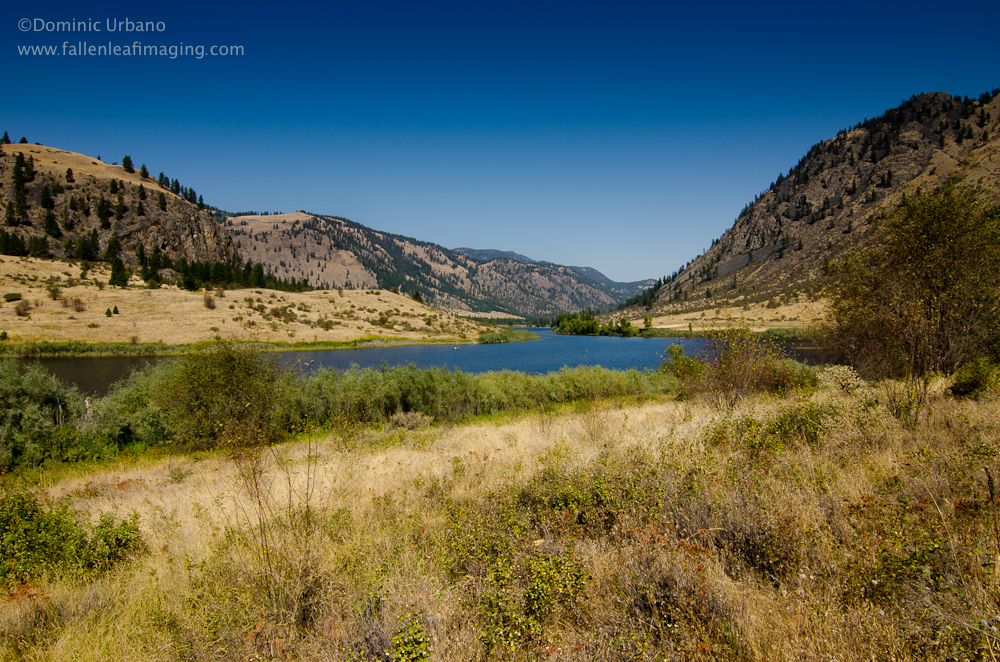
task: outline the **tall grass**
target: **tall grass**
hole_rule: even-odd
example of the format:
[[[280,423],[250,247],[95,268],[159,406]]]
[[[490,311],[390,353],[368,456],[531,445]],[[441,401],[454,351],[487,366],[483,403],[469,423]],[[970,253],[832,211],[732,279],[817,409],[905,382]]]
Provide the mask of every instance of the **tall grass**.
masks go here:
[[[900,421],[880,395],[885,389],[836,370],[813,388],[780,396],[752,393],[721,410],[709,392],[686,400],[636,403],[630,398],[579,407],[537,423],[537,414],[412,431],[344,426],[299,443],[266,447],[245,466],[221,457],[173,457],[133,475],[109,470],[47,488],[97,512],[136,510],[150,554],[93,581],[42,580],[0,609],[0,655],[38,659],[74,659],[587,660],[923,660],[992,659],[1000,642],[997,459],[1000,455],[1000,404],[996,399],[957,400],[937,383],[916,427]]]

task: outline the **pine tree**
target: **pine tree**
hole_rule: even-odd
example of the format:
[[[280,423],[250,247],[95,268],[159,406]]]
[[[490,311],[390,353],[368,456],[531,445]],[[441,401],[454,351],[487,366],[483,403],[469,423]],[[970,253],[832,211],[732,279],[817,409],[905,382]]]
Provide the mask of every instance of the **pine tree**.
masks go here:
[[[138,216],[145,216],[145,213],[143,205],[141,201],[137,203],[136,214]]]
[[[54,238],[59,238],[62,236],[62,232],[56,220],[54,213],[50,209],[45,211],[43,226],[46,234]]]
[[[119,256],[121,248],[120,240],[117,234],[113,233],[109,239],[103,257],[104,261],[110,262]]]
[[[12,144],[10,139],[8,133],[5,131],[3,135],[0,139],[0,145],[7,144]]]
[[[167,204],[165,196],[163,192],[160,192],[158,196],[158,205],[161,210],[165,212],[167,208]]]
[[[54,200],[52,196],[51,190],[48,184],[45,184],[42,188],[39,197],[39,204],[43,209],[50,210],[54,209]]]
[[[111,275],[109,281],[109,285],[125,288],[127,287],[130,274],[126,269],[122,261],[119,257],[115,256],[111,261]],[[114,312],[118,312],[116,307]]]
[[[130,156],[125,155],[122,161],[122,166],[125,171],[129,173],[134,173],[135,171]]]
[[[145,200],[147,199],[147,195],[145,190],[142,184],[140,184],[138,188],[138,198],[141,202],[141,200]]]
[[[102,194],[97,203],[96,211],[102,229],[106,229],[110,228],[110,224],[109,220],[112,213],[112,208],[110,203]]]
[[[140,174],[142,178],[149,178],[149,173],[147,169],[145,164],[143,164],[140,169]]]
[[[75,181],[73,172],[71,168],[67,168],[65,178],[67,183],[72,183]]]
[[[113,195],[117,194],[119,189],[117,180],[111,179],[109,186],[109,194]]]
[[[6,208],[4,223],[7,226],[17,226],[17,219],[16,215],[13,201],[8,201]]]
[[[126,212],[127,208],[124,202],[121,194],[119,194],[114,210],[116,220],[121,220]]]

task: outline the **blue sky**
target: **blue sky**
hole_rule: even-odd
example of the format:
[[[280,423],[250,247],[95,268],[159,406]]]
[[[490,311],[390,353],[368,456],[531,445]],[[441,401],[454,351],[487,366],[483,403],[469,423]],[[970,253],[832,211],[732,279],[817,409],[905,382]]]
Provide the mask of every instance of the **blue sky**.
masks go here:
[[[314,6],[298,3],[245,4],[234,10],[193,3],[4,3],[0,33],[5,36],[0,63],[6,75],[0,124],[10,135],[119,162],[124,154],[197,190],[209,203],[228,210],[307,211],[345,216],[370,227],[441,244],[517,251],[535,259],[593,267],[623,282],[668,274],[706,248],[731,225],[741,209],[816,143],[919,92],[939,91],[974,96],[1000,85],[995,49],[1000,3],[959,1],[948,3],[763,3],[531,2],[334,2]],[[243,46],[242,56],[63,56],[63,45],[131,45],[137,41],[146,46]],[[162,23],[162,32],[108,32],[107,20]],[[102,32],[59,32],[44,29],[44,21],[99,22]],[[59,56],[20,55],[17,47],[55,45]]]

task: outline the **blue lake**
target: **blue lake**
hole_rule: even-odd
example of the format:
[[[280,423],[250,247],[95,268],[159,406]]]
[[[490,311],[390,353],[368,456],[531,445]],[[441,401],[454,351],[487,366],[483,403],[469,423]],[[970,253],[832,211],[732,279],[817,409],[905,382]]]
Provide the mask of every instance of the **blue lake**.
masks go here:
[[[598,365],[611,369],[654,369],[662,363],[666,348],[672,344],[681,344],[689,354],[703,345],[701,339],[592,337],[586,336],[561,336],[544,329],[531,329],[542,338],[532,341],[485,345],[430,345],[314,351],[284,352],[279,354],[280,362],[296,371],[323,368],[344,370],[354,365],[361,367],[378,367],[385,363],[391,366],[413,363],[419,367],[442,367],[472,373],[506,370],[543,374],[569,367]],[[76,384],[84,393],[105,394],[111,384],[135,370],[171,358],[149,357],[73,357],[40,359],[36,361],[65,382]]]
[[[704,345],[704,339],[595,337],[587,336],[561,336],[544,329],[531,329],[542,338],[532,341],[486,345],[430,345],[317,351],[285,352],[279,354],[280,362],[294,371],[309,371],[321,368],[345,370],[355,365],[361,367],[395,366],[412,363],[419,367],[440,367],[472,373],[506,370],[543,374],[560,370],[564,367],[597,366],[618,370],[637,369],[653,369],[661,365],[668,346],[679,343],[689,355],[697,353]],[[152,357],[75,357],[40,359],[36,361],[62,380],[77,385],[84,393],[103,395],[111,385],[131,372],[170,358]],[[793,343],[785,343],[791,356],[807,362],[813,362]]]

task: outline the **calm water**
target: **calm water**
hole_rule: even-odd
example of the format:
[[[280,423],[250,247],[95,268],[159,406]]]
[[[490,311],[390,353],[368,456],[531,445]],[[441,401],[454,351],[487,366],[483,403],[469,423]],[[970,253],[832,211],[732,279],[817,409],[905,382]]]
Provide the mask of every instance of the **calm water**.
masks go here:
[[[532,329],[542,338],[533,341],[501,344],[447,346],[437,345],[295,352],[280,352],[280,361],[294,370],[347,369],[354,365],[361,367],[378,367],[384,362],[391,366],[413,363],[419,367],[442,367],[472,373],[505,370],[542,374],[560,370],[565,366],[598,365],[611,369],[651,369],[660,365],[668,345],[680,342],[688,352],[695,351],[702,341],[694,339],[589,337],[585,336],[559,336],[546,329]],[[65,382],[76,384],[85,393],[105,394],[111,385],[131,372],[170,358],[148,357],[41,358],[36,361]]]
[[[378,367],[384,362],[390,366],[412,363],[420,367],[442,367],[472,373],[506,370],[543,374],[569,367],[598,365],[611,369],[650,369],[659,367],[668,346],[679,343],[689,355],[695,353],[703,346],[703,339],[594,337],[586,336],[559,336],[546,329],[532,329],[542,338],[533,341],[501,344],[448,346],[437,345],[296,352],[287,352],[279,354],[281,363],[295,370],[309,371],[322,367],[330,369],[347,369],[354,365],[361,367]],[[62,380],[75,384],[85,393],[103,395],[113,383],[131,372],[166,359],[155,357],[110,357],[106,358],[61,358],[41,359],[37,361]],[[789,347],[797,358],[809,362],[809,358]]]

